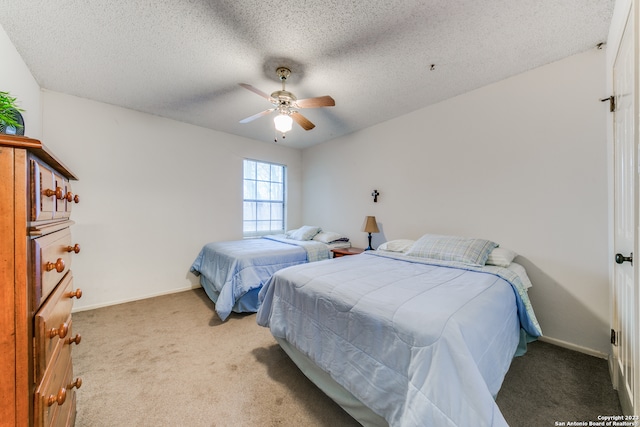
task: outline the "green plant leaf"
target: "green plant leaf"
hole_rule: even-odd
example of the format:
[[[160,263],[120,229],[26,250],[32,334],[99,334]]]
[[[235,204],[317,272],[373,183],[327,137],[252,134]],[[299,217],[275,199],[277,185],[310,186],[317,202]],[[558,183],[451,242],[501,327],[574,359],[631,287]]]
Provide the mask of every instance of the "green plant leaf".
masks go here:
[[[9,94],[9,92],[0,91],[0,122],[2,122],[7,126],[12,126],[17,128],[23,126],[15,120],[15,115],[16,111],[25,111],[17,106],[17,99]]]

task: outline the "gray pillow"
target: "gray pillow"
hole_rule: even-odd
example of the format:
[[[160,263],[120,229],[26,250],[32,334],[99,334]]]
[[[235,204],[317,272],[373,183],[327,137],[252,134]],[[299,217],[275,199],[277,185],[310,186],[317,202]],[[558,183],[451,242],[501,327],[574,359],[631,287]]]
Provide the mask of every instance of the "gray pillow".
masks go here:
[[[495,242],[482,239],[469,238],[453,236],[436,235],[426,234],[416,241],[407,254],[411,256],[439,260],[460,262],[476,266],[484,266],[491,251],[498,246]]]

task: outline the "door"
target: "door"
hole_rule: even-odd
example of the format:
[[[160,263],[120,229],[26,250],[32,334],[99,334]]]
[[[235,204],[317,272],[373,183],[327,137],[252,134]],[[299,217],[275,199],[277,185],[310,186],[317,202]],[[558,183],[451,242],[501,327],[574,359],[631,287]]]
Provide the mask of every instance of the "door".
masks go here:
[[[636,122],[637,104],[635,41],[635,7],[632,3],[613,67],[613,84],[615,101],[614,124],[614,236],[615,261],[613,275],[613,319],[615,334],[612,338],[612,346],[614,377],[623,410],[627,414],[635,414],[638,409],[638,343],[638,291],[635,281],[640,254],[633,254],[636,247],[638,226],[637,191],[638,187],[637,138],[638,127]]]

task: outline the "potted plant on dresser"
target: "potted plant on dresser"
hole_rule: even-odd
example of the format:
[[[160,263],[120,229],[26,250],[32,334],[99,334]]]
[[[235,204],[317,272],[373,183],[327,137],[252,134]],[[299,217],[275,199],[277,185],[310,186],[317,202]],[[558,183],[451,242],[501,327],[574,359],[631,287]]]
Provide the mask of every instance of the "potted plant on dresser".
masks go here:
[[[24,135],[24,124],[22,116],[20,111],[24,111],[18,107],[16,98],[11,96],[9,92],[0,91],[0,134],[19,135]]]

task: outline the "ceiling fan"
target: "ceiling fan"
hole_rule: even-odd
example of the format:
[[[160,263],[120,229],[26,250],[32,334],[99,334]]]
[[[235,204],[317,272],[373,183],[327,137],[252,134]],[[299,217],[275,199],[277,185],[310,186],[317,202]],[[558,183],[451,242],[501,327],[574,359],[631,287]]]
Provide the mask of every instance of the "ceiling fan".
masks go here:
[[[239,85],[263,97],[273,104],[273,108],[271,108],[241,120],[240,123],[247,123],[277,110],[278,114],[274,119],[276,129],[283,134],[291,129],[293,120],[307,131],[312,129],[316,126],[305,117],[297,111],[297,109],[335,106],[335,100],[330,96],[325,96],[302,99],[297,99],[293,93],[286,91],[285,86],[286,81],[291,73],[290,69],[283,67],[276,68],[276,73],[282,82],[282,90],[275,91],[269,95],[254,87],[248,84],[240,83]]]

